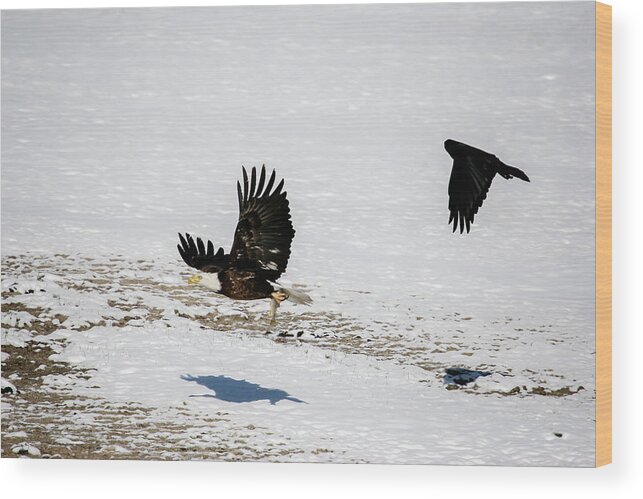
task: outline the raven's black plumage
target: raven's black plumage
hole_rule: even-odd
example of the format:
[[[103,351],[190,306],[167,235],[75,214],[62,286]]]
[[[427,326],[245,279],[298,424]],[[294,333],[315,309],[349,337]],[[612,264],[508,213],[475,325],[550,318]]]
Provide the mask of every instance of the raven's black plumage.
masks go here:
[[[494,176],[498,173],[506,179],[516,177],[528,182],[531,181],[522,170],[505,164],[494,155],[463,143],[449,139],[444,142],[445,149],[454,160],[448,188],[450,217],[448,223],[453,222],[453,233],[460,225],[460,233],[464,232],[465,226],[468,233],[475,216],[486,197]]]
[[[216,273],[221,285],[220,293],[235,299],[255,299],[269,297],[274,290],[269,281],[275,282],[286,269],[290,254],[290,248],[295,232],[292,225],[286,192],[281,192],[284,185],[283,179],[275,188],[275,170],[266,181],[266,170],[264,164],[257,179],[257,170],[253,166],[250,178],[243,167],[243,186],[237,181],[237,189],[239,205],[239,217],[230,254],[225,254],[222,247],[215,252],[212,241],[207,241],[207,248],[200,237],[195,241],[191,235],[179,235],[180,243],[177,247],[181,256],[187,265],[207,273]]]

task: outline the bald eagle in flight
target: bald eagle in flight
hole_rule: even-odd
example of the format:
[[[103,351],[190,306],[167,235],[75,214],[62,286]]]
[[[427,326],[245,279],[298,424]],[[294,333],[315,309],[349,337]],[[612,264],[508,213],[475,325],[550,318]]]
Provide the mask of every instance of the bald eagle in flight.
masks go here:
[[[459,223],[461,234],[465,227],[468,234],[475,216],[486,197],[492,181],[496,173],[507,179],[516,177],[530,183],[529,177],[521,170],[505,164],[494,155],[463,143],[449,139],[444,142],[445,149],[454,160],[448,187],[450,216],[448,224],[453,223],[453,233],[457,228]]]
[[[246,169],[242,166],[243,186],[237,181],[239,217],[230,254],[225,254],[222,246],[215,252],[213,243],[208,240],[206,245],[200,237],[195,239],[189,234],[179,234],[180,244],[176,246],[182,258],[187,265],[203,272],[189,278],[188,283],[201,285],[235,300],[271,299],[270,320],[274,324],[277,307],[286,299],[301,304],[309,304],[313,301],[308,295],[300,291],[281,287],[275,281],[285,272],[291,251],[291,245],[295,232],[292,225],[286,191],[282,192],[284,179],[273,189],[276,174],[274,169],[266,183],[266,169],[263,165],[258,179],[256,168],[252,168],[249,181]]]

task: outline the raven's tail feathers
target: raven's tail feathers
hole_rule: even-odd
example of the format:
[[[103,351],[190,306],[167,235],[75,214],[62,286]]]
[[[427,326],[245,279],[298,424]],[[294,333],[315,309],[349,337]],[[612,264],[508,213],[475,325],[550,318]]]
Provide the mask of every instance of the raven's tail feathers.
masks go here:
[[[516,177],[522,179],[523,181],[530,182],[529,177],[521,170],[515,167],[503,164],[501,169],[497,172],[506,179],[511,179],[509,178]]]

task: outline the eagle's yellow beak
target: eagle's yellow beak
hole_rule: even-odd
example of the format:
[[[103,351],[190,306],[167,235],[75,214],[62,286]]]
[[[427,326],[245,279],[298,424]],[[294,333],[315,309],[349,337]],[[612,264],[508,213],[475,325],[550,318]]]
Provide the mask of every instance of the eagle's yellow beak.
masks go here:
[[[192,275],[194,276],[190,276],[187,280],[188,284],[198,284],[201,282],[202,278],[202,276],[198,275]]]

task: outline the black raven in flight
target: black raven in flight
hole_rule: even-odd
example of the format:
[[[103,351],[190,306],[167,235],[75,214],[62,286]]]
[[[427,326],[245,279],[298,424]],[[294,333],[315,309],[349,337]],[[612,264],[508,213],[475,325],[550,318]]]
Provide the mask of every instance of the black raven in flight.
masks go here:
[[[449,139],[444,142],[445,149],[454,160],[448,188],[450,217],[448,223],[453,222],[453,233],[460,225],[460,234],[464,231],[465,226],[468,233],[475,216],[486,197],[492,181],[496,173],[507,179],[516,177],[528,182],[530,181],[528,177],[522,170],[505,164],[494,155],[463,143]]]

